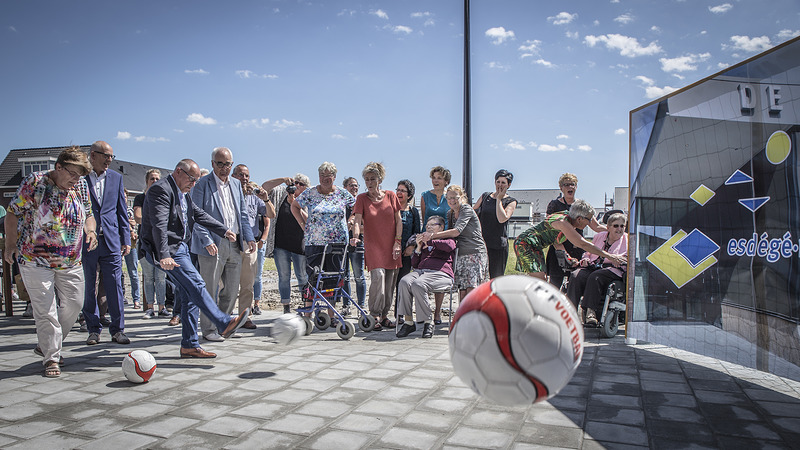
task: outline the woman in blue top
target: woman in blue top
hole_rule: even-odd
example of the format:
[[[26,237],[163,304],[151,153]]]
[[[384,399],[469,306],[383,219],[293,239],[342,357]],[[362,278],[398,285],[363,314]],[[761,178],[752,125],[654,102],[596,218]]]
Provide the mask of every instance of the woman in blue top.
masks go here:
[[[447,214],[450,209],[445,198],[445,190],[451,180],[451,174],[449,170],[440,166],[436,166],[431,169],[430,176],[433,188],[431,190],[423,192],[421,196],[421,210],[423,215],[422,222],[426,223],[431,216],[436,215],[443,217],[447,221]]]
[[[447,169],[441,166],[435,166],[430,171],[430,176],[433,188],[422,193],[421,198],[422,223],[426,223],[431,216],[437,215],[445,218],[445,228],[449,227],[447,215],[450,209],[445,197],[445,190],[451,180],[451,172]],[[435,300],[435,305],[434,321],[436,325],[441,324],[441,306],[445,295],[441,293],[434,294]]]

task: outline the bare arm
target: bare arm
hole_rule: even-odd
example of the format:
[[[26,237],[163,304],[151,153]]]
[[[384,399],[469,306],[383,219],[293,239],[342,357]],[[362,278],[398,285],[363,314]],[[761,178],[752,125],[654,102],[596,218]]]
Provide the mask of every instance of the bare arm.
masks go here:
[[[134,219],[137,225],[142,223],[142,207],[138,206],[133,207]]]
[[[304,217],[303,211],[297,203],[296,201],[291,203],[291,210],[292,214],[296,220],[304,231],[306,227],[307,215]]]
[[[498,220],[500,224],[507,222],[511,217],[516,207],[517,203],[516,201],[513,201],[503,208],[501,199],[496,202],[496,215]]]
[[[592,219],[589,225],[590,228],[597,233],[605,231],[608,231],[606,225],[600,224],[596,219],[596,217],[592,217]]]
[[[273,189],[281,184],[290,184],[294,182],[293,178],[289,177],[280,177],[264,182],[261,186],[265,191],[269,192]]]
[[[623,255],[614,255],[596,247],[590,242],[584,239],[566,219],[562,219],[552,223],[552,226],[562,232],[566,238],[576,246],[588,252],[605,258],[613,263],[617,267],[627,262],[627,258]]]

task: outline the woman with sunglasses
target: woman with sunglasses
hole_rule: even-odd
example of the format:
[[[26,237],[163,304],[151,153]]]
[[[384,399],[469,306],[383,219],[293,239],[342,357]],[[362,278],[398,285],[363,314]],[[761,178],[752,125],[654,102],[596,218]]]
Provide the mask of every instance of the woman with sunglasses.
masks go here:
[[[615,267],[628,263],[625,255],[615,255],[595,246],[583,238],[576,229],[582,230],[594,220],[594,210],[589,203],[578,198],[573,203],[568,212],[559,212],[549,215],[545,220],[521,233],[514,242],[514,248],[517,258],[516,270],[546,281],[545,270],[545,261],[543,249],[557,243],[563,244],[568,241],[577,247],[587,252],[603,257]]]
[[[616,280],[622,280],[623,270],[606,261],[603,257],[594,254],[586,253],[579,262],[580,268],[572,272],[567,291],[567,296],[576,308],[580,302],[586,312],[586,326],[596,326],[598,322],[596,312],[609,285]],[[607,221],[608,231],[597,233],[593,239],[593,245],[615,255],[627,256],[628,240],[625,230],[626,216],[621,213],[613,213]]]
[[[271,201],[275,208],[276,216],[272,222],[268,232],[265,255],[274,259],[278,275],[278,286],[284,313],[290,313],[291,282],[292,266],[300,289],[307,283],[306,266],[306,259],[304,251],[304,230],[292,214],[291,207],[297,196],[304,192],[310,183],[310,179],[301,172],[292,177],[283,177],[267,181],[262,184],[262,188],[267,192]]]
[[[559,288],[562,286],[563,280],[567,274],[561,267],[558,261],[557,252],[563,251],[571,258],[575,261],[579,260],[583,255],[583,250],[574,246],[571,242],[567,241],[562,244],[555,244],[549,248],[546,258],[546,272],[549,279],[550,283]],[[557,212],[568,211],[575,200],[575,196],[578,180],[577,176],[571,173],[563,173],[559,179],[559,188],[561,192],[558,198],[551,201],[547,206],[546,213],[548,216]],[[597,222],[597,220],[593,217],[589,227],[596,232],[606,231],[606,228]],[[583,237],[583,229],[575,230]]]

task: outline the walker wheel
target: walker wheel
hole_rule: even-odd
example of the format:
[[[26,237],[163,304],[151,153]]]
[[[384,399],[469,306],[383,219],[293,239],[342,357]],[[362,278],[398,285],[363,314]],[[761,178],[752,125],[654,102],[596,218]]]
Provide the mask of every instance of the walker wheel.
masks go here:
[[[355,326],[351,322],[347,321],[342,321],[337,328],[336,332],[339,337],[343,340],[348,340],[354,336],[355,332]]]
[[[609,309],[607,312],[602,324],[599,325],[601,329],[601,333],[604,337],[608,338],[612,338],[616,335],[619,328],[618,311]]]
[[[310,317],[302,316],[302,318],[305,324],[306,329],[305,327],[304,335],[307,336],[311,334],[314,325],[312,320]]]
[[[319,312],[316,316],[314,322],[316,326],[319,330],[324,330],[330,327],[331,323],[331,319],[327,312]]]
[[[374,328],[375,324],[377,323],[377,319],[369,314],[364,314],[361,318],[358,323],[361,330],[367,332],[371,332]]]

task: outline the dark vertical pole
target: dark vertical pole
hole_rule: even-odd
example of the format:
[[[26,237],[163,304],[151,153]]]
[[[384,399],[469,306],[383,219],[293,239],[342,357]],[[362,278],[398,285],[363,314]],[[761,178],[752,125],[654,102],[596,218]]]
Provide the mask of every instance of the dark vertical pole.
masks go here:
[[[467,197],[470,203],[472,203],[472,179],[471,156],[471,113],[470,108],[471,100],[470,93],[471,89],[470,74],[470,4],[469,0],[464,0],[464,101],[463,134],[463,186]]]

